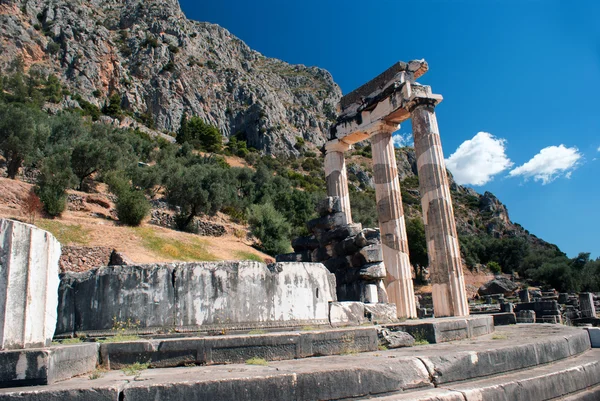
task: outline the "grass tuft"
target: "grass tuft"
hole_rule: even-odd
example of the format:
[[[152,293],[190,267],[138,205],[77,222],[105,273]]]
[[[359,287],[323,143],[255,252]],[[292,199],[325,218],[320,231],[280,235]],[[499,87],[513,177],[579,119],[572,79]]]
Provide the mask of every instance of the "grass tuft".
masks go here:
[[[268,365],[267,361],[263,358],[260,358],[254,357],[247,360],[246,359],[246,364],[251,365],[266,366]]]
[[[267,334],[267,331],[260,329],[255,329],[248,332],[249,335],[256,335]]]
[[[140,375],[141,371],[145,370],[149,368],[149,363],[141,363],[137,362],[135,363],[127,366],[123,368],[122,369],[125,375],[131,376],[135,376]]]
[[[249,260],[264,263],[264,260],[260,256],[255,254],[251,252],[239,250],[235,252],[235,257],[239,259],[240,260]]]
[[[504,340],[508,339],[508,336],[503,334],[495,334],[492,336],[492,340]]]
[[[66,224],[56,220],[42,219],[37,220],[37,226],[53,234],[60,243],[64,245],[70,245],[74,244],[79,245],[87,245],[90,240],[89,235],[91,230],[83,228],[81,225],[74,224],[72,225]]]
[[[219,259],[214,256],[206,250],[207,242],[193,237],[186,241],[179,241],[174,239],[161,237],[158,232],[150,227],[140,227],[131,229],[140,237],[145,248],[163,257],[181,261],[215,261]]]
[[[98,341],[100,343],[114,343],[131,341],[135,341],[140,339],[140,337],[136,335],[131,335],[117,334],[117,335],[103,339]]]

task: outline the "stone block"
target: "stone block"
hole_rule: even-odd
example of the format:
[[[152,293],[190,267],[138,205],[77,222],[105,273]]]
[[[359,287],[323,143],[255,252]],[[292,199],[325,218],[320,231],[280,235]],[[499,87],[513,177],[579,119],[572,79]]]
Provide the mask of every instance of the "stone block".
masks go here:
[[[360,247],[356,245],[356,237],[349,237],[336,244],[335,249],[335,253],[339,256],[343,256],[352,255],[360,249]]]
[[[336,197],[328,197],[320,201],[317,205],[317,213],[322,217],[330,214],[342,212],[342,205],[339,197],[335,196]]]
[[[365,304],[365,315],[367,319],[374,323],[379,324],[383,324],[392,323],[397,321],[397,310],[395,304],[381,303],[377,303],[373,304]]]
[[[364,263],[374,263],[383,261],[383,255],[381,245],[370,245],[361,249],[359,253],[364,259]]]
[[[59,326],[65,332],[59,334],[83,331],[98,334],[111,331],[116,322],[132,321],[135,331],[153,332],[158,330],[196,329],[200,326],[213,327],[227,327],[286,326],[295,321],[313,325],[326,324],[328,319],[329,302],[336,299],[335,278],[323,265],[311,263],[280,263],[268,266],[262,263],[246,261],[210,263],[186,263],[142,266],[104,267],[89,272],[63,275],[60,295]]]
[[[175,304],[175,327],[196,327],[206,325],[255,325],[267,322],[278,323],[300,321],[311,321],[317,324],[328,321],[329,302],[336,300],[335,287],[331,287],[331,274],[321,263],[280,263],[268,266],[262,263],[246,261],[242,262],[193,263],[177,265],[173,285],[177,296]]]
[[[292,242],[292,246],[295,252],[310,251],[317,249],[320,245],[318,241],[315,236],[300,236],[302,237],[295,238]]]
[[[98,344],[94,343],[59,346],[47,348],[20,350],[0,351],[0,387],[10,387],[40,385],[45,385],[68,379],[72,377],[85,374],[95,370],[98,362]]]
[[[600,328],[596,327],[588,327],[584,329],[587,330],[588,334],[590,338],[590,341],[592,348],[600,348]]]
[[[349,237],[353,237],[360,233],[362,229],[362,225],[359,223],[355,223],[353,224],[349,224],[334,228],[330,230],[323,233],[320,239],[322,245],[328,244],[334,241],[340,241],[345,239]]]
[[[377,304],[378,302],[378,289],[376,285],[374,284],[367,284],[365,285],[364,286],[364,302],[370,304]]]
[[[535,311],[531,310],[521,310],[516,312],[516,315],[517,323],[535,323],[536,321],[536,315]]]
[[[62,280],[70,280],[71,289],[61,285],[61,291],[72,292],[74,309],[64,303],[65,308],[58,311],[59,321],[66,321],[74,319],[74,331],[111,331],[116,322],[132,322],[137,328],[166,328],[174,326],[175,304],[175,290],[173,285],[174,269],[173,265],[158,265],[103,267],[82,273],[68,273],[62,276]],[[61,292],[59,298],[68,298],[69,294]],[[64,316],[74,310],[74,318]]]
[[[317,218],[309,221],[307,224],[309,231],[322,230],[330,230],[336,227],[346,225],[346,217],[344,213],[339,212],[332,214]]]
[[[579,293],[579,300],[580,310],[583,318],[596,318],[596,311],[592,293]]]
[[[370,263],[365,265],[360,269],[359,273],[362,278],[368,280],[373,280],[382,279],[386,278],[386,270],[385,266],[383,262],[376,262],[374,263]]]
[[[301,252],[293,253],[277,255],[276,258],[276,262],[289,262],[293,263],[312,262],[312,253],[308,251],[303,251]]]
[[[300,337],[298,357],[303,358],[315,356],[321,356],[345,354],[355,352],[363,352],[376,351],[378,347],[377,330],[373,327],[362,327],[358,328],[329,330],[301,333]]]
[[[353,325],[358,326],[367,322],[365,315],[365,304],[361,302],[331,302],[329,313],[330,324],[335,327],[345,326],[349,326]]]
[[[408,333],[400,331],[391,332],[390,330],[384,328],[379,330],[379,336],[381,344],[387,348],[392,349],[414,346],[416,340]]]
[[[518,323],[517,322],[515,313],[508,312],[504,312],[502,313],[496,313],[492,315],[493,317],[494,326],[510,325]]]
[[[51,234],[34,226],[1,218],[0,223],[0,349],[18,349],[49,346],[56,327],[57,317],[56,313],[58,302],[60,244]]]

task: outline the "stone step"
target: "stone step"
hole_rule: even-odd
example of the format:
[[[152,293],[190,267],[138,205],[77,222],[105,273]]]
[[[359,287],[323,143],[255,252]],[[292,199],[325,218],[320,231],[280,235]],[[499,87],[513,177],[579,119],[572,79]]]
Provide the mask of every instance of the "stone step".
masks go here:
[[[371,400],[384,401],[474,401],[484,400],[489,401],[501,400],[520,401],[542,401],[559,399],[565,401],[598,400],[600,393],[600,350],[590,350],[581,355],[538,367],[494,377],[457,383],[448,383],[434,389],[401,393],[376,397],[362,398]]]
[[[472,339],[393,350],[272,362],[256,360],[251,364],[240,364],[151,369],[138,371],[111,371],[93,376],[94,380],[84,376],[47,386],[23,389],[0,389],[0,400],[122,401],[203,399],[218,400],[332,400],[406,391],[460,391],[455,387],[464,386],[474,382],[456,383],[461,381],[478,380],[486,376],[502,374],[516,375],[528,373],[520,369],[546,368],[540,364],[557,363],[546,367],[560,366],[557,371],[547,370],[546,375],[558,374],[558,370],[573,372],[571,381],[586,384],[577,372],[581,371],[598,380],[600,371],[596,371],[600,350],[591,350],[588,333],[584,330],[554,325],[535,324],[500,327],[495,334]],[[492,382],[483,382],[487,387],[494,388]]]

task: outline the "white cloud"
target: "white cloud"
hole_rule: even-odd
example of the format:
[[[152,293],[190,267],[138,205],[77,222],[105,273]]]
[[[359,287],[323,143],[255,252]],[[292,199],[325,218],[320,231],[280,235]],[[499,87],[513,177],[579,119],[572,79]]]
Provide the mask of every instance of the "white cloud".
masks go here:
[[[509,176],[513,177],[520,176],[524,177],[525,179],[532,178],[536,181],[542,181],[543,186],[551,182],[562,175],[569,179],[573,170],[577,167],[582,155],[576,147],[568,148],[561,144],[558,146],[550,146],[543,149],[529,161],[522,165],[510,171]]]
[[[492,180],[494,176],[514,165],[505,154],[506,146],[506,139],[498,138],[487,132],[479,132],[473,138],[462,143],[457,149],[446,161],[446,166],[452,173],[456,182],[462,185],[470,184],[473,185],[483,185]]]
[[[399,148],[407,146],[413,146],[413,138],[411,133],[397,133],[393,135],[393,143],[395,148]]]
[[[600,145],[597,150],[599,153],[600,151]]]

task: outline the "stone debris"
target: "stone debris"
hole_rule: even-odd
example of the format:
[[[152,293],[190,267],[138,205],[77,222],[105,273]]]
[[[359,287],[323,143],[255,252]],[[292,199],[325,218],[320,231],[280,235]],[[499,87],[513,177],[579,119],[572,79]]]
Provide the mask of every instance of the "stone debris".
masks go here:
[[[482,296],[498,294],[502,294],[505,296],[511,296],[518,287],[516,284],[509,279],[504,277],[496,277],[496,278],[488,282],[480,287],[477,293]]]
[[[356,301],[372,303],[387,303],[387,295],[384,284],[386,276],[386,268],[384,264],[379,230],[373,229],[363,229],[361,225],[352,223],[347,224],[345,214],[341,211],[343,206],[338,197],[327,197],[318,206],[319,217],[307,223],[308,229],[312,231],[312,235],[296,238],[292,243],[295,252],[277,256],[277,261],[285,262],[319,262],[324,264],[336,277],[338,301]]]
[[[391,349],[414,346],[415,340],[413,336],[408,333],[400,331],[395,331],[393,332],[385,328],[381,328],[377,330],[380,344],[385,347]]]

